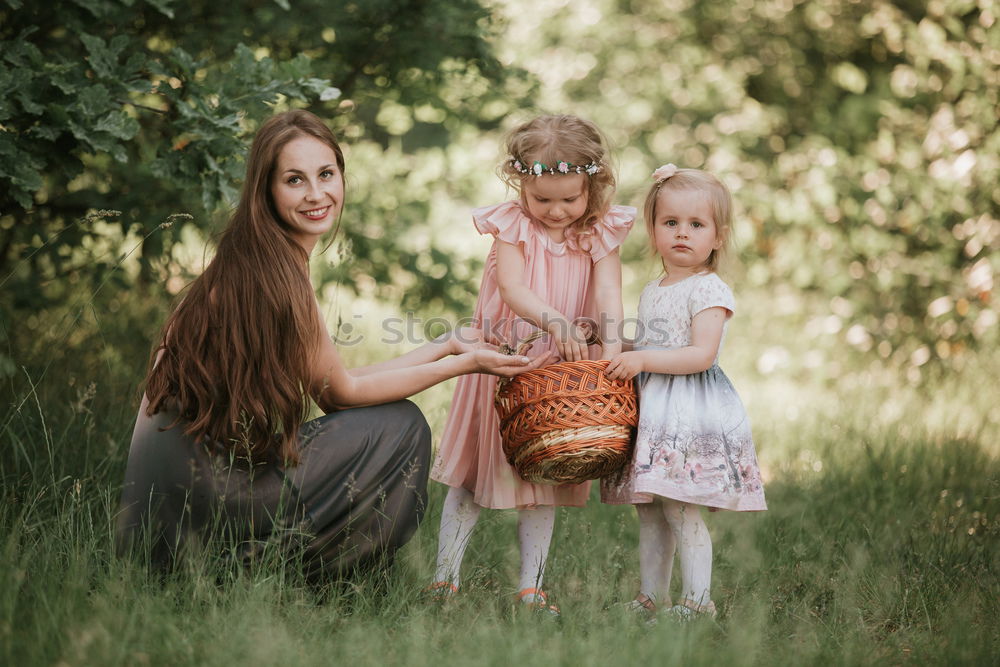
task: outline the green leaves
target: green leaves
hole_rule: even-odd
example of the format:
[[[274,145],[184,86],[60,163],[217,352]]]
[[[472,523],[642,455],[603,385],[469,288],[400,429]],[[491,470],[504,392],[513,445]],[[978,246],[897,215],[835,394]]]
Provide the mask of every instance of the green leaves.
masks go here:
[[[97,77],[104,78],[109,78],[118,73],[118,60],[122,52],[130,41],[127,35],[118,35],[107,42],[98,37],[84,33],[79,35],[80,39],[86,50],[86,58]]]
[[[244,45],[229,59],[214,59],[184,48],[170,35],[185,28],[168,20],[174,3],[121,0],[62,1],[11,12],[0,8],[0,272],[11,276],[4,297],[37,306],[68,295],[63,279],[92,281],[107,271],[117,271],[113,279],[127,283],[148,278],[170,238],[161,233],[143,242],[137,269],[125,271],[107,258],[108,244],[122,243],[134,229],[153,228],[170,215],[194,210],[198,217],[178,224],[208,225],[211,213],[235,200],[242,167],[247,123],[268,115],[280,96],[307,102],[332,85],[314,74],[308,57],[297,57],[286,71],[270,59],[259,59]],[[126,213],[97,225],[78,226],[89,210],[115,208]],[[58,24],[46,23],[57,16]]]
[[[171,6],[175,0],[145,0],[147,4],[153,7],[163,15],[168,18],[174,18],[174,12]]]
[[[0,178],[8,181],[12,186],[11,195],[19,206],[26,208],[31,202],[30,193],[39,189],[42,185],[41,169],[44,165],[44,161],[30,152],[22,149],[14,139],[11,133],[4,131],[0,131]],[[5,211],[0,210],[0,215]]]
[[[380,147],[400,138],[378,124],[379,110],[420,103],[424,119],[402,138],[419,148],[448,141],[450,133],[476,120],[485,102],[494,103],[485,127],[497,124],[497,105],[516,106],[486,39],[490,30],[490,13],[474,0],[380,0],[362,3],[332,3],[322,0],[261,2],[202,0],[59,0],[22,6],[18,0],[0,1],[0,275],[16,269],[4,295],[27,295],[25,303],[65,297],[65,280],[86,280],[106,269],[98,252],[135,234],[145,235],[140,249],[122,269],[122,280],[148,285],[178,273],[170,248],[189,225],[207,236],[237,197],[249,135],[274,110],[306,105],[327,118],[339,136]],[[422,224],[433,191],[413,187],[400,197],[400,225]],[[378,264],[379,257],[397,257],[395,235],[360,244],[356,271]],[[89,227],[75,224],[94,209],[120,209],[122,215]],[[176,213],[191,213],[192,219],[179,219],[169,235],[158,231],[159,222]],[[362,220],[381,214],[380,209],[361,200],[352,209]],[[413,284],[420,270],[409,250],[400,264]],[[457,287],[436,278],[429,288],[432,299]]]

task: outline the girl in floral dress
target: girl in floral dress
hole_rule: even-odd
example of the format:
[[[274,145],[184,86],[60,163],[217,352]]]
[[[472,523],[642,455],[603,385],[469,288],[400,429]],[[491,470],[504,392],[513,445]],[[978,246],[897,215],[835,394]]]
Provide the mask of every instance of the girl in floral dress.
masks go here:
[[[715,615],[715,606],[710,597],[712,545],[700,508],[746,511],[767,509],[747,414],[730,381],[718,366],[717,360],[727,322],[734,310],[733,293],[715,272],[730,235],[731,197],[726,187],[710,173],[667,165],[655,170],[644,210],[648,235],[665,273],[645,286],[639,301],[639,331],[633,350],[618,353],[609,363],[607,375],[620,380],[638,376],[640,418],[633,460],[619,476],[602,480],[602,500],[610,504],[636,504],[640,526],[640,592],[629,608],[650,614],[667,607],[673,617],[688,619],[700,614]],[[671,607],[669,591],[675,551],[680,557],[682,598]]]
[[[519,193],[518,199],[474,210],[472,218],[478,231],[495,237],[484,269],[474,320],[498,342],[514,344],[539,329],[549,332],[528,351],[528,356],[552,355],[571,362],[589,358],[586,330],[574,321],[583,316],[593,317],[601,323],[604,359],[621,351],[616,329],[622,318],[619,248],[634,221],[635,208],[610,205],[615,186],[602,133],[591,122],[572,116],[540,116],[512,130],[505,143],[506,155],[500,167],[501,178]],[[431,478],[450,487],[442,511],[435,580],[427,589],[436,598],[446,597],[458,591],[463,554],[482,508],[517,508],[521,564],[518,599],[524,604],[556,614],[541,586],[554,523],[555,506],[583,506],[589,496],[589,484],[552,486],[530,483],[519,478],[504,456],[494,400],[497,380],[485,374],[459,379]]]

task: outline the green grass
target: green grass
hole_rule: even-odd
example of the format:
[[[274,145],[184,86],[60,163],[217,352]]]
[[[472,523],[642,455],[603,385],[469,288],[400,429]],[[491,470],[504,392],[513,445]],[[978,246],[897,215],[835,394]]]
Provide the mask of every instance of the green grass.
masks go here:
[[[546,583],[565,615],[558,623],[523,613],[512,604],[517,576],[516,518],[513,512],[485,512],[466,554],[463,593],[442,607],[424,602],[418,592],[431,578],[443,488],[432,483],[430,509],[423,525],[388,573],[314,591],[295,572],[266,558],[248,571],[205,557],[164,578],[150,574],[140,562],[112,556],[112,522],[131,428],[134,387],[114,362],[90,372],[99,382],[93,390],[77,379],[70,361],[55,360],[40,383],[9,379],[0,424],[3,495],[0,522],[0,664],[16,665],[242,664],[573,664],[878,664],[917,661],[934,664],[991,664],[1000,653],[1000,443],[995,402],[995,360],[971,366],[965,374],[915,386],[867,367],[842,372],[839,382],[812,380],[794,370],[764,375],[753,369],[760,350],[748,342],[729,350],[731,374],[749,406],[767,483],[768,512],[706,514],[715,545],[713,596],[721,611],[718,622],[646,628],[619,608],[637,592],[637,524],[632,508],[600,505],[595,496],[586,509],[560,509]],[[451,395],[448,383],[416,398],[439,434]],[[351,355],[378,355],[378,350],[351,351]]]

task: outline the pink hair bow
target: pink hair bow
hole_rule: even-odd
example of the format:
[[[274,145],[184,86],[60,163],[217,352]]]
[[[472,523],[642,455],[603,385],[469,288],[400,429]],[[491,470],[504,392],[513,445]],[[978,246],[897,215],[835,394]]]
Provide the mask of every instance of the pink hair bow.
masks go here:
[[[657,182],[663,181],[668,179],[676,174],[678,170],[677,166],[672,163],[668,163],[661,166],[652,173],[652,179]]]

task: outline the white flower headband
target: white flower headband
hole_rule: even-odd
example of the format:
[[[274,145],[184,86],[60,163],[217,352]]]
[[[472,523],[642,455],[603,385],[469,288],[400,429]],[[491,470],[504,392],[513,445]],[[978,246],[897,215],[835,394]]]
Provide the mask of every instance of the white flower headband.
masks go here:
[[[654,170],[651,176],[654,181],[658,184],[663,182],[677,174],[678,168],[674,163],[667,163]]]
[[[536,160],[529,168],[516,158],[509,158],[511,167],[520,174],[525,175],[532,175],[539,176],[543,174],[547,174],[554,175],[571,173],[593,175],[601,171],[601,166],[595,162],[591,162],[585,165],[574,165],[565,161],[559,161],[553,168]]]

